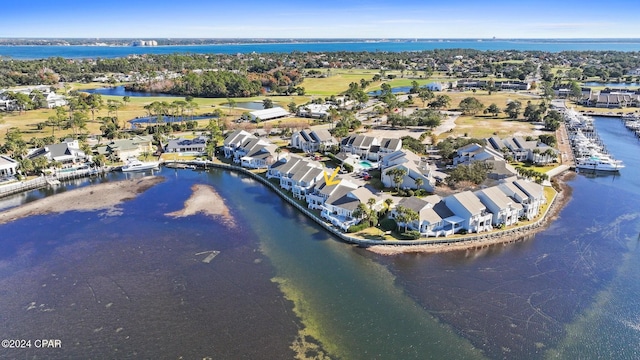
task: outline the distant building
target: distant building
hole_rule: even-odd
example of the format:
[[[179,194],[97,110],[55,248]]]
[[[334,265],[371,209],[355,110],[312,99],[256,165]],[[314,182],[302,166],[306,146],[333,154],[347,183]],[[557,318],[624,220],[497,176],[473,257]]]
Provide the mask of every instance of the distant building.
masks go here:
[[[253,111],[249,113],[250,117],[250,120],[255,122],[258,118],[262,121],[285,117],[291,115],[288,111],[280,107],[274,107],[272,108],[266,109]]]
[[[130,158],[135,158],[140,156],[146,152],[151,153],[154,151],[153,144],[153,135],[148,135],[146,136],[135,136],[130,139],[119,139],[111,141],[107,145],[98,147],[96,150],[97,153],[102,155],[115,161],[124,161]]]
[[[79,163],[91,160],[91,157],[87,155],[80,149],[78,140],[70,139],[65,139],[65,141],[58,144],[46,145],[45,147],[37,149],[29,154],[28,159],[32,160],[39,157],[44,157],[49,161],[56,161],[65,164],[70,164]]]
[[[323,148],[327,148],[337,144],[337,140],[325,129],[318,129],[311,131],[307,130],[303,130],[293,133],[291,138],[290,145],[292,147],[309,153],[319,151]]]
[[[170,139],[164,150],[168,153],[202,153],[206,152],[206,144],[209,137],[203,136],[199,136],[195,138],[186,138]]]
[[[133,40],[130,45],[133,46],[156,46],[158,45],[157,41],[153,40]]]
[[[336,106],[329,104],[307,104],[298,108],[298,115],[300,116],[316,118],[325,118],[329,117],[329,109]]]
[[[425,88],[431,91],[442,91],[446,89],[444,84],[440,82],[431,82],[425,86]]]

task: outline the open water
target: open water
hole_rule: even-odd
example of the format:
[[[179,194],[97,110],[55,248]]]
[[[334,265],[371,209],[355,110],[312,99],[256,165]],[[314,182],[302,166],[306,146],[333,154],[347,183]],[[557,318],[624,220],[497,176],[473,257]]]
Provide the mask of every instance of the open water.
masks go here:
[[[509,50],[559,52],[564,51],[603,51],[607,50],[622,51],[640,51],[640,39],[631,39],[620,41],[610,41],[582,39],[572,40],[543,39],[533,40],[451,40],[389,41],[320,42],[253,44],[232,44],[177,46],[140,47],[118,46],[0,46],[0,56],[18,59],[37,59],[53,57],[74,58],[104,58],[125,57],[130,55],[153,54],[188,53],[204,54],[271,53],[310,52],[331,52],[346,51],[359,52],[363,51],[372,52],[395,52],[418,51],[441,49]]]
[[[628,166],[615,176],[576,176],[570,183],[574,196],[548,229],[517,243],[445,254],[383,257],[340,242],[284,202],[264,186],[244,176],[219,170],[201,171],[162,169],[158,174],[167,180],[121,206],[118,211],[78,212],[30,217],[0,226],[0,338],[60,338],[63,349],[0,349],[0,358],[156,358],[285,359],[295,357],[290,346],[300,334],[312,345],[305,350],[308,357],[321,351],[341,359],[476,359],[480,358],[575,359],[607,358],[636,359],[640,356],[640,201],[640,142],[616,119],[597,118],[596,125],[610,152]],[[217,190],[229,207],[237,227],[200,215],[175,220],[163,214],[182,208],[193,184],[208,184]],[[42,191],[2,201],[11,204],[44,196]],[[210,264],[203,263],[199,253],[212,250],[221,252]],[[115,180],[136,175],[114,173],[92,182]],[[86,184],[86,180],[70,184],[69,188]]]

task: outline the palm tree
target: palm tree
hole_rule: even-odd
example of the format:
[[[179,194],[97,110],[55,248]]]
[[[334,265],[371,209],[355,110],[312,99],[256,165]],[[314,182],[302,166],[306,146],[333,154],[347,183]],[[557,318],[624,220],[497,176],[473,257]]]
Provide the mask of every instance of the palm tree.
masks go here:
[[[420,218],[418,213],[412,209],[408,208],[407,207],[405,211],[406,213],[406,217],[407,223],[405,223],[405,231],[406,233],[408,223],[410,223],[414,221],[418,221],[419,219]]]
[[[424,182],[422,178],[419,177],[414,180],[417,190],[418,188],[419,190],[422,186]]]
[[[373,207],[376,203],[377,202],[375,198],[369,198],[367,201],[367,205],[369,205],[369,209],[372,211],[373,211]]]
[[[392,177],[392,180],[396,186],[396,191],[399,192],[399,188],[402,182],[404,177],[407,173],[407,170],[403,168],[393,168],[395,169],[387,170],[386,174]]]
[[[364,203],[359,203],[352,213],[352,217],[358,219],[364,219],[368,218],[369,212],[369,211]]]
[[[419,220],[419,214],[415,211],[409,208],[401,206],[397,206],[396,209],[396,219],[398,223],[402,223],[404,226],[404,232],[407,232],[408,226],[411,222]]]
[[[392,203],[393,205],[393,200],[394,199],[388,198],[384,200],[385,208],[386,206],[386,211],[388,212],[391,207]]]

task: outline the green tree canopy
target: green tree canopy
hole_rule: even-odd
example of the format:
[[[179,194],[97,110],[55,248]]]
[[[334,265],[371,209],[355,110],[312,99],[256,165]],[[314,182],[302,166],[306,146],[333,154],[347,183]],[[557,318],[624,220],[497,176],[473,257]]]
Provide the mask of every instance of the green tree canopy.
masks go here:
[[[459,103],[459,109],[466,115],[474,115],[483,110],[484,106],[477,98],[473,97],[468,97],[464,99]]]

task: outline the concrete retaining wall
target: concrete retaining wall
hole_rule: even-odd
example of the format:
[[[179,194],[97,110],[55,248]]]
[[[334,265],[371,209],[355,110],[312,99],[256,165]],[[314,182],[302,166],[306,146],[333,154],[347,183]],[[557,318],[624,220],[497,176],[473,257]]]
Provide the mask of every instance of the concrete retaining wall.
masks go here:
[[[287,196],[281,189],[262,177],[241,167],[226,164],[216,163],[209,163],[213,167],[240,172],[260,182],[268,187],[279,195],[286,201],[324,228],[332,233],[343,241],[360,246],[365,247],[376,245],[410,246],[411,245],[434,245],[468,243],[498,238],[506,236],[525,236],[527,231],[538,228],[543,225],[546,218],[557,196],[556,192],[545,212],[540,218],[533,223],[506,230],[501,230],[477,234],[471,234],[467,236],[450,239],[412,240],[373,240],[354,237],[344,233],[330,224],[329,224],[292,199]]]

